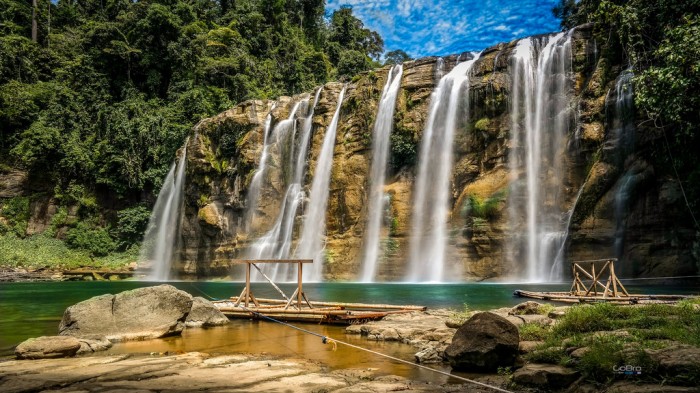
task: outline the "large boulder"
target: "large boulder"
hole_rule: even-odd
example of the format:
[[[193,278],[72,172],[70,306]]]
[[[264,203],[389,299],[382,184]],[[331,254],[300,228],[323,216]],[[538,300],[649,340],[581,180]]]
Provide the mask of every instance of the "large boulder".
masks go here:
[[[517,327],[503,317],[487,312],[482,312],[474,315],[457,330],[450,345],[445,349],[445,356],[454,370],[473,371],[496,371],[498,367],[512,366],[518,354],[519,336]]]
[[[192,296],[169,285],[161,285],[127,291],[114,295],[106,295],[98,296],[76,304],[66,309],[62,320],[59,326],[59,334],[63,336],[85,337],[91,338],[97,335],[104,336],[111,341],[118,341],[156,338],[173,335],[180,334],[185,326],[185,321],[190,311],[193,301]]]
[[[187,327],[203,327],[223,325],[229,323],[228,318],[211,302],[201,297],[194,297],[191,310],[187,317],[185,323]]]
[[[43,359],[52,358],[71,357],[75,355],[81,347],[80,341],[74,337],[56,336],[43,336],[36,338],[31,338],[19,344],[15,349],[15,355],[17,359]]]

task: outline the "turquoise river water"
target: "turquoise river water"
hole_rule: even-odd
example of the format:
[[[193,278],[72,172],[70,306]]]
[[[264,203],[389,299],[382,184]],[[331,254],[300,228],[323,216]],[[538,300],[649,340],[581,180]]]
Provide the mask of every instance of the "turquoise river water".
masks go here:
[[[274,323],[246,320],[234,320],[226,326],[208,329],[186,329],[182,336],[160,339],[116,344],[112,349],[102,354],[200,351],[214,354],[235,353],[267,353],[271,355],[300,357],[322,362],[333,368],[371,368],[384,372],[438,383],[445,382],[445,377],[340,345],[336,351],[321,343],[319,338]],[[38,282],[0,283],[0,356],[7,358],[18,343],[30,337],[57,334],[59,322],[66,307],[94,296],[122,291],[161,283],[132,281],[98,282],[75,281],[71,282]],[[425,305],[429,308],[448,308],[462,311],[466,305],[473,310],[512,306],[525,300],[511,295],[515,289],[546,291],[568,290],[568,285],[462,283],[464,284],[309,283],[304,285],[304,290],[310,300],[348,302]],[[411,361],[417,349],[395,342],[372,342],[355,335],[345,335],[344,327],[312,324],[302,324],[305,329]],[[239,282],[183,282],[168,283],[193,295],[219,299],[238,295],[244,286]],[[678,293],[695,294],[700,293],[699,287],[644,286],[639,287],[627,285],[631,293]],[[251,290],[256,296],[278,298],[279,294],[267,284],[254,283]],[[281,288],[288,294],[293,291],[294,284],[280,284]]]

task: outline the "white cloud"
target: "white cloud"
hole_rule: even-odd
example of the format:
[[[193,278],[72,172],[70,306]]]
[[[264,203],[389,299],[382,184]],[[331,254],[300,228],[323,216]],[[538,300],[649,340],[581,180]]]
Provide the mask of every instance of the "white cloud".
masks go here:
[[[386,50],[402,49],[415,56],[438,55],[474,50],[480,50],[497,43],[511,40],[515,37],[557,31],[559,23],[551,14],[551,8],[558,0],[523,0],[516,2],[509,0],[327,0],[327,10],[334,10],[343,5],[352,5],[355,14],[370,28],[379,32],[385,40]]]

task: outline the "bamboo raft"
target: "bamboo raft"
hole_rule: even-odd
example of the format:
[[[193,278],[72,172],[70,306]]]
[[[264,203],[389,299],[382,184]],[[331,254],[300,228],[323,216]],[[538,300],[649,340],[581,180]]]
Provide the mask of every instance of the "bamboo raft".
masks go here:
[[[360,324],[375,320],[379,320],[390,314],[407,313],[426,310],[425,306],[328,302],[310,301],[304,292],[302,280],[303,264],[312,262],[312,260],[238,260],[233,262],[246,264],[246,280],[244,289],[239,296],[234,296],[227,300],[222,300],[213,302],[216,307],[229,318],[258,319],[272,318],[284,321],[307,322],[349,325],[354,324]],[[291,296],[288,296],[256,265],[260,263],[290,263],[297,264],[298,278],[297,287]],[[256,298],[252,293],[250,288],[251,276],[251,268],[255,268],[281,295],[283,299]]]
[[[660,294],[656,295],[646,294],[629,294],[615,273],[614,264],[617,260],[617,258],[581,261],[572,262],[573,283],[569,292],[540,292],[520,290],[514,290],[513,296],[565,303],[587,303],[606,302],[618,304],[646,304],[657,303],[668,304],[677,302],[681,300],[694,298],[698,296]],[[606,273],[607,277],[603,278]]]
[[[682,300],[695,298],[695,296],[683,295],[667,295],[661,294],[657,295],[637,294],[630,294],[625,296],[613,297],[600,295],[596,296],[581,296],[571,295],[570,292],[538,292],[519,290],[514,290],[514,296],[542,300],[566,303],[587,303],[606,302],[618,304],[642,304],[661,303],[665,304],[674,303]]]

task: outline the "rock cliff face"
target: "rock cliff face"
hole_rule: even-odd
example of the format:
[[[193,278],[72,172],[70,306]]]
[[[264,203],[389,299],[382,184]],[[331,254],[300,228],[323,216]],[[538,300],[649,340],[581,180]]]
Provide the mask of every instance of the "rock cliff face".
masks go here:
[[[678,181],[671,171],[658,164],[658,155],[665,155],[663,135],[638,123],[630,141],[620,137],[616,103],[620,103],[624,67],[599,59],[588,26],[580,26],[572,34],[569,108],[575,113],[561,154],[565,161],[557,198],[561,212],[570,212],[564,259],[573,260],[620,257],[618,267],[621,277],[695,275],[700,271],[700,233],[693,229]],[[271,129],[289,116],[296,103],[309,100],[299,108],[298,119],[306,118],[312,109],[315,91],[293,97],[246,101],[214,117],[202,121],[195,127],[187,149],[187,180],[181,246],[176,267],[179,275],[197,277],[230,275],[232,260],[249,256],[249,247],[275,224],[290,178],[289,151],[269,143],[269,158],[254,210],[247,193],[260,160],[268,115]],[[513,186],[523,181],[524,174],[512,169],[511,152],[523,148],[512,140],[513,56],[518,43],[514,41],[483,50],[471,71],[467,114],[460,123],[455,134],[447,260],[461,274],[454,280],[475,280],[522,277],[524,266],[523,254],[513,251],[512,239],[524,234],[527,226],[509,208],[525,202],[515,197]],[[383,87],[389,72],[389,66],[362,74],[347,83],[336,138],[326,218],[324,278],[334,280],[355,280],[360,269],[368,207],[373,125]],[[377,280],[402,280],[405,276],[410,243],[413,199],[420,145],[429,112],[430,98],[440,78],[469,54],[426,58],[405,63],[395,111],[389,167],[385,189],[386,203]],[[45,231],[58,207],[50,191],[20,171],[0,168],[0,224],[9,227],[14,224],[1,214],[3,205],[14,199],[37,195],[28,199],[27,235]],[[303,190],[308,194],[323,140],[336,108],[343,83],[333,82],[323,86],[313,112],[313,124]],[[296,240],[304,219],[300,214],[292,225]],[[302,215],[309,199],[300,204]],[[68,220],[77,213],[69,208]]]
[[[616,140],[610,106],[615,102],[615,81],[623,68],[598,60],[588,26],[576,28],[572,40],[572,96],[570,102],[577,118],[566,139],[563,211],[572,210],[566,256],[570,260],[620,256],[623,276],[689,275],[698,273],[698,235],[688,221],[676,178],[658,175],[650,154],[660,135],[639,127],[634,149],[623,152]],[[305,95],[279,98],[276,103],[258,100],[245,102],[198,125],[188,148],[186,203],[180,273],[199,276],[227,274],[232,259],[246,257],[246,248],[273,224],[285,192],[285,157],[273,148],[253,219],[247,224],[246,193],[261,154],[265,119],[270,112],[273,125],[287,118],[294,103],[313,96],[313,91]],[[463,272],[461,278],[478,280],[519,275],[523,262],[507,254],[507,238],[524,229],[520,225],[510,225],[507,206],[509,185],[517,180],[509,167],[511,120],[511,57],[516,41],[484,50],[474,66],[470,84],[469,121],[459,127],[454,144],[455,159],[451,183],[452,206],[448,257]],[[335,280],[354,280],[359,270],[364,230],[367,218],[372,127],[382,89],[390,66],[362,74],[348,83],[336,138],[327,219],[324,278]],[[394,117],[390,169],[385,188],[388,202],[378,280],[401,280],[404,276],[410,235],[412,196],[420,142],[427,117],[430,97],[440,76],[459,63],[458,55],[441,59],[426,58],[406,63]],[[322,141],[336,107],[342,83],[330,83],[323,87],[313,118],[313,129],[305,186],[308,191]],[[489,201],[492,205],[487,215],[477,218],[464,207],[475,201]],[[629,196],[621,205],[619,195],[622,186]],[[295,230],[301,225],[302,217],[297,218]]]

